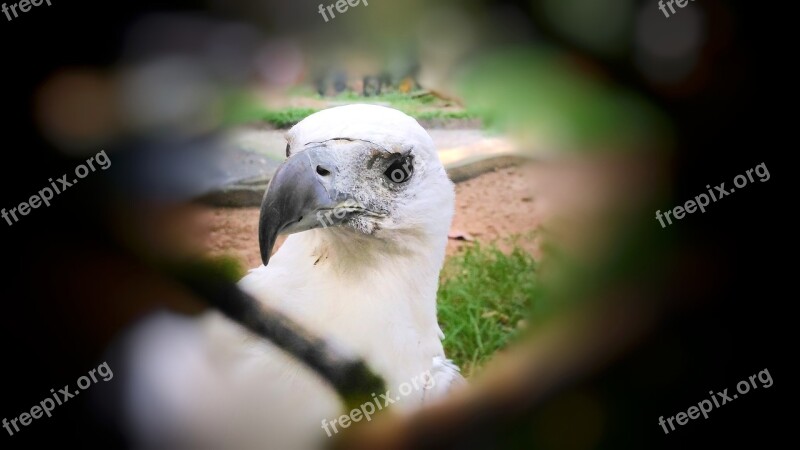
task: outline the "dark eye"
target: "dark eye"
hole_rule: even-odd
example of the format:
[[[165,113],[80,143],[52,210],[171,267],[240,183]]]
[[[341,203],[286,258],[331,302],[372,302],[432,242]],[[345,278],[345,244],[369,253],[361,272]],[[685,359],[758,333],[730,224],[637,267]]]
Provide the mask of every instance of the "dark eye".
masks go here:
[[[290,145],[291,144],[287,143],[286,148],[286,157],[288,158],[290,155]]]
[[[384,174],[388,179],[395,183],[403,183],[409,180],[413,174],[413,163],[412,165],[413,158],[409,155],[400,158],[391,164],[386,170]]]

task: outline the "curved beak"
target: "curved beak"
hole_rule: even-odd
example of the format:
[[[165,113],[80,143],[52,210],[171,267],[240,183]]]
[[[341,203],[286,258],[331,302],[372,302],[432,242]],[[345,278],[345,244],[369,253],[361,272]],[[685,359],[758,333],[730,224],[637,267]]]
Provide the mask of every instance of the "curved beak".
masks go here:
[[[333,221],[321,217],[320,211],[333,211],[339,204],[340,194],[334,187],[336,168],[331,156],[323,146],[302,151],[293,155],[278,168],[267,189],[261,205],[259,223],[259,245],[263,264],[267,266],[278,234],[290,234],[340,223],[336,216]]]

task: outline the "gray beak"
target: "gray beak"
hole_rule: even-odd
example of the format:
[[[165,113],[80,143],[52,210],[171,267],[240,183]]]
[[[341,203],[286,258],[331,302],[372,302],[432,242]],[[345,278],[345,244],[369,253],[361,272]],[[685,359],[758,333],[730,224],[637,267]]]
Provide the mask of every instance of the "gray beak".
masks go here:
[[[329,152],[323,146],[302,151],[293,155],[279,167],[269,185],[261,204],[259,224],[259,245],[263,264],[267,265],[278,235],[295,233],[334,224],[320,219],[320,211],[333,211],[344,198],[333,186],[337,170]]]

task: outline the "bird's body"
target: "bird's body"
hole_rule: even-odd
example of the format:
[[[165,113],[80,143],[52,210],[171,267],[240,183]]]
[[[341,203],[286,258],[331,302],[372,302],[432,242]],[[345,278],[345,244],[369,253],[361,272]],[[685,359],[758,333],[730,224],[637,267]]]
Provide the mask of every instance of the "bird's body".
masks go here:
[[[241,281],[239,286],[265,305],[280,311],[312,333],[336,345],[342,352],[362,358],[386,383],[395,411],[409,410],[442,395],[463,378],[445,357],[436,316],[436,295],[454,203],[453,188],[442,167],[429,136],[413,119],[395,110],[375,106],[353,105],[330,109],[311,116],[289,131],[287,151],[289,158],[273,179],[263,204],[260,234],[265,265],[251,270]],[[206,444],[279,448],[311,448],[327,437],[320,422],[335,419],[345,412],[335,392],[312,371],[271,344],[252,335],[216,312],[196,321],[168,317],[144,326],[133,335],[133,382],[129,391],[132,430],[148,444],[168,442],[171,446]],[[291,234],[274,256],[269,255],[277,233]],[[426,387],[417,387],[418,379],[432,376]],[[330,213],[334,213],[335,226],[329,226]],[[398,172],[406,164],[402,182]],[[417,388],[403,390],[403,383]]]

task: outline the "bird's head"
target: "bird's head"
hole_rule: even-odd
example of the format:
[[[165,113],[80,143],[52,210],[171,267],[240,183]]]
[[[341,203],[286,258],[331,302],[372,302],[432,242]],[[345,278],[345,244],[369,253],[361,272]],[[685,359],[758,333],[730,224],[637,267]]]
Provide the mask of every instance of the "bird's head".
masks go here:
[[[259,224],[259,243],[263,264],[267,265],[278,234],[291,234],[318,228],[332,228],[384,240],[397,241],[413,236],[428,236],[444,240],[452,218],[454,203],[453,184],[448,178],[429,135],[414,119],[399,111],[386,107],[360,104],[332,108],[310,115],[288,131],[285,162],[276,170],[262,201]]]

